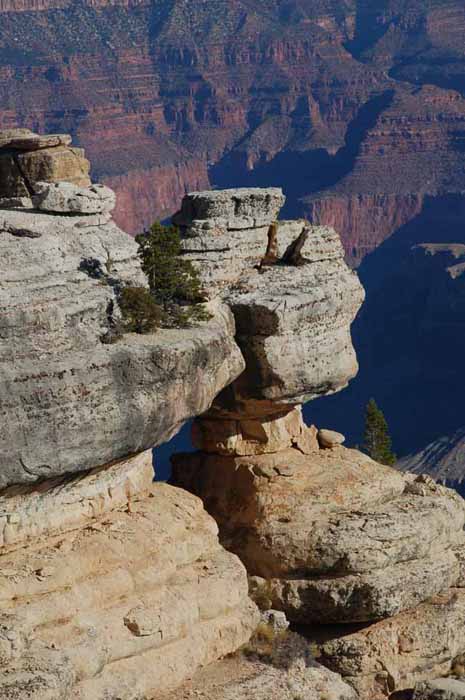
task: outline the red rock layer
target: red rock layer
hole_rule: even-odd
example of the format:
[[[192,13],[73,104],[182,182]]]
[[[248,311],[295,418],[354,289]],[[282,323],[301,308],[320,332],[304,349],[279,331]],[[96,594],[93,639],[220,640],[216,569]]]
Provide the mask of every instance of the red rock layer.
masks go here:
[[[392,233],[400,228],[421,212],[423,204],[424,197],[421,193],[407,194],[403,195],[397,194],[363,194],[327,196],[311,201],[306,210],[307,215],[314,223],[332,226],[338,231],[342,232],[342,237],[348,261],[352,266],[358,266],[363,258],[389,237]]]
[[[275,0],[212,0],[208,3],[153,0],[92,0],[83,4],[65,0],[0,0],[3,33],[0,39],[0,127],[28,126],[41,131],[72,131],[76,141],[86,147],[96,177],[116,187],[120,198],[118,220],[134,233],[155,218],[163,218],[176,208],[184,191],[211,185],[281,184],[287,192],[291,214],[311,212],[319,222],[338,222],[349,252],[357,261],[414,212],[424,193],[465,190],[465,174],[463,169],[465,100],[464,10],[462,2],[374,0],[368,4],[351,0],[298,0],[284,4]],[[329,215],[328,195],[334,197],[336,211]],[[312,198],[301,206],[298,200],[310,194]],[[430,82],[438,87],[415,87]]]

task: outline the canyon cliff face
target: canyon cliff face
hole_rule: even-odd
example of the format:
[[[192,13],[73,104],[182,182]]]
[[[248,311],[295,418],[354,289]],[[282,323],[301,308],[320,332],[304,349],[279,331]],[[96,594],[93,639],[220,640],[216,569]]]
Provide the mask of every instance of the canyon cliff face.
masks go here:
[[[249,352],[249,361],[263,362],[262,383],[245,391],[244,382],[237,385],[253,426],[262,412],[292,413],[296,400],[339,390],[358,371],[348,329],[364,295],[355,274],[346,267],[337,234],[326,229],[305,229],[312,260],[299,260],[306,251],[301,222],[289,222],[283,227],[279,254],[290,259],[270,272],[281,291],[281,309],[270,302],[262,283],[269,278],[257,269],[265,251],[268,231],[285,199],[280,190],[249,190],[197,195],[197,229],[184,232],[183,255],[215,278],[206,305],[211,319],[188,329],[159,328],[156,332],[111,334],[121,316],[119,302],[123,288],[145,285],[135,242],[113,223],[114,194],[106,186],[89,183],[84,154],[74,148],[68,135],[39,136],[23,129],[0,132],[0,245],[2,249],[0,355],[1,364],[0,535],[0,696],[6,698],[56,700],[146,699],[173,690],[200,668],[234,652],[247,643],[259,623],[259,610],[249,596],[246,569],[238,557],[220,544],[218,526],[197,497],[171,485],[153,483],[152,447],[170,438],[186,420],[207,412],[214,400],[248,368],[235,318],[263,310],[262,323],[270,328]],[[340,689],[344,697],[355,700],[354,692],[336,675],[321,669],[305,649],[299,656],[306,688],[322,683]],[[296,336],[313,360],[296,375],[291,359],[282,367],[278,351]],[[291,683],[299,672],[292,666],[274,672],[281,683]],[[312,433],[298,422],[297,444],[308,445]],[[341,350],[336,359],[327,350],[336,343]],[[218,288],[235,296],[229,304]],[[214,264],[198,264],[210,253]],[[291,395],[282,392],[288,382]]]
[[[84,154],[73,147],[67,135],[38,136],[25,130],[0,132],[1,187],[0,242],[2,250],[1,313],[2,439],[0,443],[0,697],[39,700],[165,700],[170,697],[243,698],[244,694],[288,700],[333,697],[343,700],[382,700],[458,668],[464,653],[465,508],[463,499],[426,476],[406,475],[343,446],[344,436],[303,422],[301,404],[341,391],[359,370],[349,330],[365,296],[357,276],[345,263],[343,247],[334,230],[297,220],[275,222],[285,198],[278,188],[197,192],[185,198],[175,219],[182,231],[181,255],[195,266],[205,290],[210,319],[190,328],[114,334],[124,287],[145,284],[135,242],[113,223],[114,194],[104,185],[88,183]],[[187,419],[192,419],[196,452],[174,458],[174,484],[153,484],[152,446],[168,439]],[[287,618],[300,626],[301,634],[287,631]],[[64,162],[68,167],[64,181],[56,176]],[[427,253],[444,253],[427,245]]]
[[[91,156],[94,176],[115,188],[118,194],[117,221],[134,234],[152,221],[172,214],[182,194],[189,190],[242,185],[283,186],[288,197],[285,215],[310,215],[317,224],[343,223],[341,234],[349,259],[356,263],[417,212],[424,194],[465,189],[461,164],[465,115],[463,35],[465,20],[461,3],[448,0],[429,2],[380,2],[303,0],[285,3],[218,0],[212,4],[170,2],[85,2],[2,1],[2,36],[0,44],[0,126],[27,126],[46,131],[69,131]]]

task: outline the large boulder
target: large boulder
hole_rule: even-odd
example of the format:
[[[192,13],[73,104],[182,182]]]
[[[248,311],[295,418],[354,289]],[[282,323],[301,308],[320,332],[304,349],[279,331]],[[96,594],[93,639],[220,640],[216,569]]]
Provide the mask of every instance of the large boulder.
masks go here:
[[[237,456],[207,452],[177,455],[173,459],[173,480],[203,498],[207,509],[219,523],[222,542],[242,559],[251,578],[251,593],[260,606],[283,610],[291,620],[300,623],[365,622],[395,615],[458,583],[462,574],[459,551],[462,546],[465,520],[465,502],[453,492],[441,487],[415,482],[392,469],[378,464],[359,452],[339,447],[302,452],[296,445],[275,452]]]
[[[137,244],[107,217],[100,215],[67,216],[24,211],[0,210],[0,469],[0,489],[15,483],[26,483],[72,472],[83,471],[141,451],[167,440],[178,431],[184,421],[207,410],[217,393],[241,373],[245,363],[234,340],[234,320],[228,308],[216,300],[210,303],[212,319],[199,327],[183,330],[162,330],[145,336],[129,334],[110,345],[103,342],[113,321],[118,319],[117,293],[123,284],[144,285],[145,281],[137,255]]]
[[[56,134],[42,135],[36,134],[27,129],[9,129],[0,131],[0,200],[15,198],[29,198],[35,193],[35,184],[40,181],[51,182],[65,181],[83,187],[91,185],[89,175],[90,165],[84,154],[84,150],[71,146],[71,136],[64,134]]]
[[[216,234],[219,230],[228,231],[257,228],[268,225],[276,219],[285,201],[281,188],[239,188],[213,191],[193,192],[184,198],[180,210],[173,218],[174,223],[180,226],[188,236],[199,230],[210,231]]]

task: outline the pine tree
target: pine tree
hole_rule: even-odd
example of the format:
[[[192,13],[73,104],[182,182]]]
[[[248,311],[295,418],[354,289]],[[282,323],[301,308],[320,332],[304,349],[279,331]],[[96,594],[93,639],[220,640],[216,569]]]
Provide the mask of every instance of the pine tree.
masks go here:
[[[122,289],[119,300],[119,304],[124,321],[122,330],[130,332],[141,333],[151,333],[159,326],[162,319],[162,310],[153,298],[149,290],[144,287],[126,287]]]
[[[195,322],[207,320],[211,317],[202,305],[205,300],[202,293],[199,275],[192,263],[181,256],[181,244],[179,230],[174,226],[163,226],[159,222],[155,222],[148,231],[135,237],[139,247],[138,253],[141,261],[141,266],[147,277],[151,294],[155,302],[163,308],[163,325],[182,327],[188,326]]]
[[[392,451],[392,444],[388,429],[387,423],[383,413],[372,397],[366,406],[364,439],[362,449],[367,454],[374,460],[382,464],[389,465],[393,465],[396,460],[396,456]]]

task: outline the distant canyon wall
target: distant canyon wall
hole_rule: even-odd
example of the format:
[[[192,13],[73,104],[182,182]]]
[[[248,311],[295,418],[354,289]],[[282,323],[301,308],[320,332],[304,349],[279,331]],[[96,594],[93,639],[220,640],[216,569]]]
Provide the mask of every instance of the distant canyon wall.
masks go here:
[[[27,126],[40,131],[70,131],[91,157],[94,176],[118,190],[117,221],[134,235],[155,219],[171,216],[185,191],[239,185],[282,186],[287,196],[286,215],[308,216],[318,223],[335,225],[342,236],[349,261],[357,266],[365,255],[418,213],[425,195],[465,191],[465,174],[462,166],[465,138],[465,83],[463,35],[465,16],[461,2],[417,3],[402,9],[394,1],[369,3],[350,0],[342,7],[334,1],[300,0],[291,4],[218,0],[207,7],[203,3],[111,1],[71,3],[63,0],[3,0],[0,51],[0,127]]]

